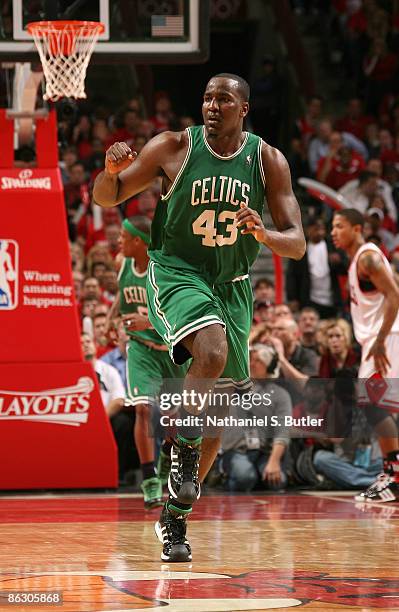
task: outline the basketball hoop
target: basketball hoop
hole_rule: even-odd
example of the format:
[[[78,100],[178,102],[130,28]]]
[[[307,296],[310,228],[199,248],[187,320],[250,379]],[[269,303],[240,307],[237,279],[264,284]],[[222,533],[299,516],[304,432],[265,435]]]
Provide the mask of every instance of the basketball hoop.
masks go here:
[[[86,98],[84,87],[86,72],[93,50],[99,36],[104,30],[104,26],[101,22],[81,21],[41,21],[28,23],[27,28],[28,32],[33,36],[41,61],[46,82],[46,89],[43,99],[56,101],[63,97]]]

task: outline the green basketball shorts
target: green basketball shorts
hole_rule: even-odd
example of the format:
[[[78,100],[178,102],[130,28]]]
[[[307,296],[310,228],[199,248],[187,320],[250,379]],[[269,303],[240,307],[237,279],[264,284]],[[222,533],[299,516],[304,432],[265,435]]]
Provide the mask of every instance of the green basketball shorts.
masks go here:
[[[169,268],[151,260],[149,264],[147,278],[147,293],[149,320],[168,347],[172,360],[177,364],[185,363],[191,356],[181,342],[187,335],[213,324],[221,324],[225,330],[228,344],[228,355],[225,369],[217,385],[219,388],[233,385],[238,388],[248,388],[251,384],[249,378],[249,360],[248,341],[253,314],[253,298],[251,284],[247,275],[227,283],[211,286],[200,276],[190,271]]]
[[[165,380],[170,380],[183,379],[188,368],[188,365],[178,366],[171,361],[168,351],[162,351],[151,348],[136,340],[130,339],[128,344],[127,355],[127,373],[128,395],[126,404],[132,406],[140,404],[150,404],[155,402],[156,398],[164,384]]]

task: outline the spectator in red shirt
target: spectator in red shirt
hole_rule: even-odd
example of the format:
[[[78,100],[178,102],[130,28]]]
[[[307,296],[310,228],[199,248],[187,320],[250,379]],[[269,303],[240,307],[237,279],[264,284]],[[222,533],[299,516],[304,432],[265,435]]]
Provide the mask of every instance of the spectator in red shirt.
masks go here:
[[[105,144],[105,149],[108,149],[113,143],[118,142],[125,142],[134,149],[134,142],[137,132],[138,127],[140,122],[140,118],[139,114],[136,110],[130,109],[124,110],[123,119],[123,126],[115,130],[108,139]]]
[[[331,120],[327,119],[323,119],[317,126],[317,136],[310,141],[308,152],[308,159],[311,171],[316,174],[318,169],[318,165],[320,158],[327,156],[332,145],[330,140],[334,132]],[[335,135],[333,139],[335,150],[338,150],[340,144],[344,144],[361,155],[364,159],[368,156],[367,149],[364,143],[352,134],[343,131],[341,135],[342,141]]]
[[[358,177],[366,165],[364,159],[358,154],[347,147],[343,146],[339,150],[335,162],[333,162],[332,167],[324,182],[333,189],[338,190],[350,181]]]
[[[364,114],[362,102],[359,98],[351,98],[348,103],[346,115],[336,122],[336,128],[337,130],[351,133],[361,140],[364,140],[366,133],[366,127],[374,121],[372,116]]]
[[[333,132],[330,137],[330,149],[328,155],[319,160],[317,175],[318,180],[325,183],[333,189],[338,190],[349,181],[358,177],[360,173],[366,166],[364,159],[348,147],[343,144],[342,135],[338,132]]]

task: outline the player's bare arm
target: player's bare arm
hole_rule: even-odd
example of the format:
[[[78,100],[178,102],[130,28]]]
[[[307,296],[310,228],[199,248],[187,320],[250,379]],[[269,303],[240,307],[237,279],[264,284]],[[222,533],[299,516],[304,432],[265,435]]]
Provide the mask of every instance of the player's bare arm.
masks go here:
[[[150,140],[143,148],[139,155],[130,149],[126,143],[115,143],[106,151],[105,168],[97,177],[94,184],[93,195],[95,202],[103,207],[113,207],[147,188],[155,178],[163,172],[171,184],[176,177],[183,162],[188,146],[188,139],[185,132],[164,132]]]
[[[399,307],[399,290],[379,254],[373,251],[366,251],[359,257],[358,264],[358,275],[360,279],[370,280],[379,292],[383,294],[385,298],[384,303],[384,313],[383,322],[376,338],[365,360],[374,357],[376,369],[382,376],[386,375],[388,369],[391,365],[386,354],[385,341],[390,332],[397,315]]]
[[[290,172],[288,164],[282,153],[276,149],[264,143],[262,149],[262,159],[266,180],[266,196],[270,212],[277,231],[266,229],[259,214],[250,208],[243,206],[237,213],[238,227],[247,226],[241,233],[246,234],[252,234],[260,242],[268,247],[274,252],[279,255],[296,259],[302,259],[306,249],[306,244],[302,226],[299,206],[292,189]]]

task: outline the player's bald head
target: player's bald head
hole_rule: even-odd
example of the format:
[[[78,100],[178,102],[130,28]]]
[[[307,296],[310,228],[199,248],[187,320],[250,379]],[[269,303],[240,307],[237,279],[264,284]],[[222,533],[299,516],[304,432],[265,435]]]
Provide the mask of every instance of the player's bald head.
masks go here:
[[[246,80],[239,76],[231,73],[220,73],[215,75],[209,80],[208,85],[216,79],[224,79],[229,82],[228,85],[229,88],[236,91],[243,102],[248,102],[250,95],[250,89],[249,85]]]

